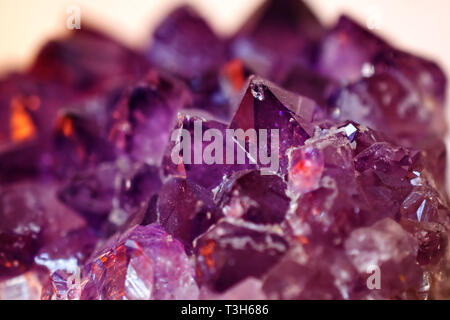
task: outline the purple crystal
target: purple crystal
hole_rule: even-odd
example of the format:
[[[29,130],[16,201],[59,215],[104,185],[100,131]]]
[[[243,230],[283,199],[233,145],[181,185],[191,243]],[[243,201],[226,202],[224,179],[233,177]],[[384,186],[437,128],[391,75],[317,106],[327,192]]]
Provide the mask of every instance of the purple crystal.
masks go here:
[[[51,153],[52,147],[49,142],[42,139],[33,139],[35,140],[25,141],[17,143],[7,144],[0,147],[0,184],[13,183],[29,179],[39,179],[46,180],[51,178],[54,174],[54,155]]]
[[[376,266],[380,269],[381,275],[381,294],[388,298],[393,298],[410,289],[415,288],[419,288],[422,280],[422,272],[419,266],[415,263],[418,249],[417,241],[412,235],[408,233],[397,223],[391,219],[384,219],[367,228],[355,229],[344,244],[347,254],[358,271],[362,274],[367,273],[371,273],[371,267]]]
[[[73,176],[68,183],[59,193],[61,201],[85,217],[89,224],[97,229],[107,228],[111,230],[104,232],[113,232],[113,230],[126,225],[147,203],[154,194],[158,192],[162,184],[159,175],[159,171],[154,167],[145,164],[131,163],[127,160],[122,158],[115,162],[109,163],[105,162],[96,167],[84,171]],[[106,226],[105,222],[112,224],[112,226]]]
[[[414,55],[403,52],[394,48],[374,34],[360,26],[344,15],[323,41],[318,67],[319,71],[346,84],[343,88],[336,92],[331,100],[329,112],[331,117],[347,120],[352,120],[371,127],[384,133],[402,145],[427,149],[431,143],[446,133],[446,126],[444,114],[446,79],[442,71],[435,63]]]
[[[345,16],[341,16],[338,22],[332,29],[328,31],[322,41],[317,64],[317,69],[321,73],[344,83],[355,81],[361,78],[364,64],[369,63],[377,54],[388,46],[386,42],[374,34],[359,25],[349,17]],[[370,73],[370,63],[368,68]]]
[[[444,299],[450,295],[449,239],[450,214],[446,183],[445,112],[447,79],[436,63],[399,50],[345,16],[328,31],[301,0],[268,0],[233,37],[225,41],[190,7],[177,8],[159,25],[146,52],[135,51],[96,31],[84,28],[45,45],[29,69],[20,74],[13,73],[0,80],[0,299],[43,299]]]
[[[291,211],[287,217],[287,232],[293,240],[298,241],[303,245],[328,247],[345,243],[348,257],[352,258],[354,250],[367,250],[367,258],[387,257],[385,261],[375,261],[374,265],[380,267],[385,278],[381,283],[382,291],[377,291],[375,296],[359,291],[353,292],[355,298],[388,298],[401,297],[406,298],[405,293],[410,290],[419,296],[426,274],[418,266],[417,262],[422,265],[434,264],[440,260],[447,245],[447,233],[450,215],[446,203],[446,198],[442,198],[432,186],[435,182],[423,164],[421,153],[384,142],[382,136],[371,130],[353,123],[348,123],[335,127],[324,127],[317,129],[314,137],[307,141],[305,146],[291,149],[288,181],[289,193],[295,202],[295,211]],[[319,297],[323,294],[329,294],[328,298],[350,298],[350,292],[345,296],[335,296],[330,285],[327,291],[326,286],[314,296]],[[360,275],[355,275],[355,279],[368,278],[370,272],[362,270],[368,266],[353,262]],[[390,242],[392,247],[380,244],[375,247],[370,239],[362,237],[371,235],[372,229],[374,238]],[[405,260],[401,260],[394,250],[404,251]],[[384,247],[392,256],[379,252]],[[362,253],[355,253],[354,259],[362,258]],[[301,268],[296,266],[293,273],[300,272]],[[361,248],[356,249],[354,242],[360,243]],[[403,242],[411,249],[400,247]],[[352,243],[352,249],[347,248],[348,243]],[[390,241],[390,236],[399,239]],[[277,297],[283,297],[282,292]]]
[[[153,40],[148,51],[148,56],[151,62],[158,68],[168,71],[183,80],[192,93],[192,107],[202,109],[212,113],[219,118],[228,120],[232,116],[234,98],[244,83],[245,78],[249,73],[239,60],[227,60],[225,42],[216,35],[205,20],[192,8],[188,6],[183,6],[173,11],[156,29]]]
[[[217,223],[215,227],[210,230],[198,239],[195,247],[197,260],[196,273],[199,282],[217,291],[222,292],[247,277],[251,276],[259,278],[279,260],[286,250],[287,245],[284,239],[276,233],[251,227],[251,225],[244,225],[234,224],[226,221],[222,221]]]
[[[289,206],[289,198],[285,195],[286,187],[286,183],[279,177],[275,175],[263,175],[258,171],[240,171],[232,176],[224,182],[216,196],[219,202],[219,207],[222,208],[222,214],[231,219],[241,219],[258,224],[276,224],[282,222]]]
[[[226,61],[224,44],[203,19],[189,6],[183,6],[174,11],[159,25],[154,33],[153,40],[148,55],[151,62],[186,79],[191,79],[199,75],[219,69],[221,65]]]
[[[83,167],[97,164],[102,162],[115,160],[117,153],[108,137],[109,131],[112,125],[110,113],[114,102],[110,102],[107,97],[101,97],[83,102],[82,106],[77,106],[73,108],[62,110],[58,119],[53,137],[53,147],[56,167],[58,174],[67,176]]]
[[[29,269],[33,264],[33,260],[35,255],[41,246],[60,237],[62,235],[70,230],[83,226],[84,221],[58,203],[55,194],[55,186],[50,184],[40,184],[39,187],[35,184],[24,183],[7,186],[0,186],[0,216],[2,223],[0,229],[0,236],[1,240],[0,251],[0,278],[8,277],[20,274]]]
[[[338,84],[333,80],[323,76],[298,64],[291,67],[284,77],[280,82],[282,87],[288,90],[311,99],[315,101],[319,105],[324,108],[327,104],[327,101],[336,90],[338,88]],[[314,116],[315,120],[325,118],[324,110],[320,109]]]
[[[187,83],[192,94],[192,106],[199,109],[212,113],[216,117],[221,120],[229,121],[233,114],[235,105],[239,96],[240,91],[245,84],[245,78],[251,74],[243,65],[240,60],[234,59],[221,66],[221,68],[194,78],[190,79]]]
[[[209,143],[203,140],[203,134],[198,137],[195,133],[195,122],[200,124],[203,132],[209,129],[214,129],[221,133],[223,138],[226,136],[225,131],[226,125],[215,120],[209,120],[207,115],[200,111],[196,110],[191,110],[178,114],[178,121],[171,135],[171,139],[166,148],[163,161],[163,167],[165,175],[183,177],[196,183],[203,187],[211,190],[219,185],[222,181],[224,176],[231,170],[230,165],[226,165],[225,153],[221,164],[211,164],[207,165],[203,163],[203,153],[204,149]],[[172,139],[175,133],[178,135],[179,130],[186,130],[190,133],[191,154],[185,155],[190,157],[190,161],[180,161],[178,164],[174,163],[172,155],[177,144],[184,140],[180,137],[182,141]],[[180,160],[185,156],[182,152],[187,152],[180,148],[179,156]],[[201,159],[200,163],[195,163],[197,158]],[[222,149],[226,150],[225,142]],[[196,139],[200,140],[196,145]],[[196,147],[198,144],[201,148]]]
[[[356,270],[342,250],[335,248],[318,246],[314,247],[308,246],[307,243],[301,246],[297,244],[285,255],[277,265],[268,272],[263,284],[263,289],[269,299],[324,299],[328,300],[355,299],[360,295],[364,293],[368,294],[368,289],[364,287],[363,279],[359,277]]]
[[[416,238],[418,243],[417,262],[421,265],[437,265],[442,259],[445,256],[448,244],[448,237],[447,230],[448,228],[438,223],[432,222],[420,222],[408,220],[406,221],[402,220],[401,223],[403,228],[412,234]]]
[[[286,152],[290,147],[302,145],[313,133],[311,124],[314,114],[319,108],[314,101],[294,94],[286,91],[275,85],[265,80],[258,77],[251,77],[238,109],[235,114],[231,122],[229,127],[233,129],[241,129],[245,131],[249,129],[255,129],[257,132],[261,129],[266,129],[268,138],[267,150],[270,154],[269,147],[272,144],[270,131],[274,129],[278,130],[279,140],[280,172],[285,174],[287,163],[287,159]]]
[[[252,277],[249,277],[235,285],[226,291],[223,294],[219,294],[204,287],[201,290],[199,299],[203,300],[263,300],[268,299],[262,289],[262,281]]]
[[[0,80],[0,145],[10,142],[19,143],[33,141],[40,137],[50,134],[57,117],[56,112],[68,101],[77,101],[81,99],[69,88],[64,87],[57,83],[46,83],[26,74],[18,74],[14,73],[6,76]]]
[[[184,178],[172,178],[164,184],[159,194],[157,209],[158,214],[155,221],[159,223],[165,230],[183,243],[188,250],[192,250],[192,243],[194,239],[205,232],[217,219],[217,215],[212,193],[198,185]]]
[[[193,278],[194,270],[180,243],[164,232],[159,225],[149,225],[144,227],[138,226],[120,236],[111,238],[85,267],[82,276],[82,280],[78,288],[81,299],[98,299],[107,300],[130,299],[196,299],[198,295],[198,288]],[[52,295],[48,295],[47,298],[57,297],[62,298],[68,298],[64,286],[52,287],[60,290],[54,290]],[[52,281],[59,281],[57,277]]]
[[[425,100],[420,97],[417,90],[412,88],[412,84],[398,78],[394,72],[379,72],[368,78],[364,78],[343,88],[333,97],[329,111],[333,117],[340,119],[351,119],[380,131],[391,137],[400,144],[411,147],[417,145],[424,147],[437,136],[441,136],[445,131],[445,123],[443,115],[443,106],[438,104],[428,107]]]
[[[104,220],[105,220],[112,209],[113,203],[113,199],[116,194],[116,187],[115,182],[116,178],[119,174],[118,168],[110,163],[105,163],[94,169],[74,175],[66,186],[59,192],[59,196],[62,202],[73,209],[86,217],[89,224],[95,227],[99,227]]]
[[[314,59],[317,44],[325,30],[311,11],[302,1],[292,0],[270,0],[263,4],[250,18],[231,40],[231,55],[242,60],[244,64],[259,75],[276,81],[282,72],[286,70],[292,63],[297,62],[309,67]]]
[[[420,96],[428,103],[427,106],[431,107],[436,104],[436,109],[444,107],[441,105],[445,104],[447,79],[444,73],[436,63],[426,59],[398,50],[391,50],[388,52],[383,52],[377,55],[373,61],[375,73],[382,72],[389,72],[394,73],[398,72],[397,76],[402,76],[407,78],[415,88]],[[439,110],[434,111],[439,112]]]
[[[58,271],[62,271],[74,274],[77,269],[85,263],[95,248],[97,241],[97,237],[95,236],[93,231],[88,228],[83,228],[81,229],[73,230],[59,239],[52,242],[41,248],[34,258],[36,265],[44,267],[51,273]]]
[[[170,77],[168,77],[151,72],[147,75],[145,79],[135,85],[118,104],[115,110],[115,121],[111,136],[117,147],[124,152],[130,154],[135,160],[152,164],[160,165],[165,146],[169,138],[169,132],[175,121],[176,112],[180,109],[186,106],[189,100],[189,95],[186,91],[182,83]]]
[[[14,190],[2,190],[1,199],[1,215],[2,225],[0,233],[1,242],[0,265],[0,277],[16,275],[21,273],[28,269],[33,263],[33,257],[39,248],[41,232],[40,226],[43,212],[42,209],[32,203],[25,202],[21,197],[26,197],[27,193],[20,194]]]
[[[29,70],[30,75],[47,82],[57,82],[74,90],[85,93],[95,92],[118,82],[123,83],[126,78],[135,79],[145,74],[149,67],[145,58],[141,55],[100,33],[84,26],[82,30],[76,30],[70,33],[69,37],[47,43],[41,50]]]

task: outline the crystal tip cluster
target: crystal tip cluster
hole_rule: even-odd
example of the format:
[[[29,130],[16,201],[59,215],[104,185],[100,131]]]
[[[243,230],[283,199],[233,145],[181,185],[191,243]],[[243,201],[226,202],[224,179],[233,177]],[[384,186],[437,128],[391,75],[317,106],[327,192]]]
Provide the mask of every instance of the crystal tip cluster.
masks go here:
[[[232,37],[219,36],[193,8],[184,6],[173,11],[157,27],[144,50],[134,51],[96,30],[84,27],[45,45],[27,70],[6,75],[0,79],[0,299],[450,299],[450,256],[448,242],[450,215],[445,176],[446,153],[445,134],[446,77],[436,63],[399,49],[344,15],[333,26],[325,26],[301,0],[266,1]],[[198,122],[215,135],[214,146],[223,147],[217,137],[225,137],[229,129],[266,133],[268,144],[255,144],[251,136],[243,146],[244,163],[227,162],[228,154],[214,154],[215,163],[173,161],[174,133],[196,134]],[[189,143],[195,159],[211,148],[211,138]],[[265,161],[268,156],[278,164],[268,173]],[[175,156],[185,159],[185,149]],[[268,148],[278,140],[277,149]],[[250,155],[266,155],[255,160]]]

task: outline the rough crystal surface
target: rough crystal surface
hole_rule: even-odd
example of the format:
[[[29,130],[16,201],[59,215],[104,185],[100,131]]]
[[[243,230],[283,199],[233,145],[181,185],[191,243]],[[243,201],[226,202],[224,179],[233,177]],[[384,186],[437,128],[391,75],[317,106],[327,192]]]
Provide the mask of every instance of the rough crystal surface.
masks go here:
[[[157,202],[157,215],[152,219],[157,222],[170,234],[181,241],[185,245],[186,249],[191,250],[193,241],[199,236],[203,234],[210,226],[216,222],[218,214],[214,203],[212,193],[208,190],[184,178],[172,178],[164,184],[160,192]]]
[[[196,273],[199,282],[217,291],[222,292],[241,281],[250,276],[257,277],[261,277],[271,267],[276,264],[287,248],[287,243],[281,236],[273,232],[252,227],[252,225],[241,225],[228,222],[225,220],[220,222],[197,240],[196,251],[197,260]]]
[[[55,185],[49,184],[28,184],[23,183],[6,186],[0,186],[0,218],[2,222],[0,229],[0,238],[2,239],[0,247],[0,278],[8,277],[18,275],[29,269],[33,266],[33,259],[38,250],[45,244],[55,240],[65,233],[73,229],[83,226],[84,221],[71,211],[66,208],[57,201]]]
[[[263,175],[258,171],[240,171],[224,181],[216,196],[218,202],[224,216],[233,219],[241,219],[258,224],[278,224],[282,222],[289,206],[289,198],[285,195],[286,188],[286,184],[279,176],[273,175]]]
[[[78,173],[71,177],[68,182],[59,192],[59,197],[62,202],[82,215],[92,227],[107,233],[112,233],[117,229],[126,226],[141,210],[145,206],[152,196],[158,192],[162,184],[159,174],[159,170],[156,167],[144,164],[133,163],[124,157],[115,162],[105,162],[97,166]]]
[[[323,26],[302,0],[269,0],[228,40],[217,34],[195,10],[186,6],[174,10],[157,28],[146,50],[133,50],[99,32],[85,27],[46,44],[28,69],[0,79],[0,299],[198,299],[449,299],[450,254],[448,242],[450,214],[445,175],[446,150],[443,138],[446,133],[445,112],[447,79],[436,63],[399,49],[344,15],[334,27]]]
[[[280,173],[286,173],[287,160],[286,151],[292,146],[302,145],[311,135],[311,122],[315,113],[319,108],[315,102],[305,97],[299,96],[287,91],[264,79],[257,77],[251,77],[248,82],[246,89],[239,106],[230,124],[229,128],[245,130],[254,129],[257,133],[261,129],[267,130],[267,137],[266,154],[271,154],[272,139],[272,129],[276,129],[278,133],[280,164]],[[255,144],[255,141],[249,141],[249,145]],[[264,167],[259,161],[260,167]],[[250,146],[246,150],[250,151]]]
[[[110,136],[118,149],[132,156],[135,160],[151,164],[160,165],[165,145],[169,138],[169,132],[174,123],[175,116],[178,110],[184,107],[188,104],[190,95],[185,89],[182,83],[171,77],[150,72],[148,75],[127,92],[115,108],[114,113],[114,124]]]
[[[84,267],[81,280],[73,289],[77,290],[78,295],[71,298],[112,300],[133,299],[145,300],[150,299],[196,299],[198,295],[198,288],[193,277],[194,270],[184,251],[182,244],[163,231],[160,226],[153,224],[145,226],[138,226],[119,236],[115,236],[107,241],[102,248],[95,254],[90,262]],[[46,298],[67,298],[67,290],[71,288],[66,286],[58,279],[65,279],[64,273],[62,276],[54,275],[49,288],[54,288]],[[64,286],[58,286],[59,282]]]
[[[208,114],[198,110],[191,110],[178,114],[177,124],[171,134],[171,140],[168,144],[164,153],[163,166],[165,175],[170,176],[174,176],[185,177],[203,187],[211,190],[218,186],[223,179],[223,176],[227,174],[234,166],[226,165],[225,153],[222,156],[222,164],[213,163],[209,165],[205,165],[203,155],[204,149],[209,143],[203,140],[203,135],[198,136],[195,132],[195,123],[200,124],[202,132],[211,129],[215,130],[225,137],[226,124],[211,118]],[[180,130],[186,130],[190,136],[190,142],[185,141],[186,145],[190,145],[190,149],[184,150],[180,148],[178,155],[179,159],[178,164],[174,163],[173,159],[178,154],[173,154],[176,146],[180,140],[174,141],[173,137],[184,139]],[[190,159],[186,161],[182,160],[186,155]],[[225,140],[222,145],[224,150],[226,149]]]
[[[44,267],[51,273],[58,271],[62,271],[73,274],[85,263],[94,250],[98,240],[93,231],[88,228],[80,228],[69,232],[60,238],[55,240],[41,248],[34,257],[35,265]]]

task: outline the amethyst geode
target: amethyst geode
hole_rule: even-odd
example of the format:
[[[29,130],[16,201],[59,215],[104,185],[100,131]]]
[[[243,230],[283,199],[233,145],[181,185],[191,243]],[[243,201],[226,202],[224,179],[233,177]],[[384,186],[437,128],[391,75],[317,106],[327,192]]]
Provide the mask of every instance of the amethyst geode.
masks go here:
[[[157,27],[150,45],[142,52],[132,50],[94,30],[84,29],[45,45],[27,72],[7,75],[0,84],[0,298],[45,299],[450,299],[449,206],[445,185],[446,77],[435,63],[399,50],[344,15],[331,29],[323,25],[301,0],[268,0],[229,40],[221,38],[195,10],[186,6],[176,9]],[[196,135],[200,123],[202,141],[186,140],[186,149],[177,149],[181,139]],[[221,141],[228,133],[242,130],[244,140]],[[244,162],[230,162],[228,150],[243,155]],[[205,150],[210,150],[214,142],[214,161],[202,161]]]

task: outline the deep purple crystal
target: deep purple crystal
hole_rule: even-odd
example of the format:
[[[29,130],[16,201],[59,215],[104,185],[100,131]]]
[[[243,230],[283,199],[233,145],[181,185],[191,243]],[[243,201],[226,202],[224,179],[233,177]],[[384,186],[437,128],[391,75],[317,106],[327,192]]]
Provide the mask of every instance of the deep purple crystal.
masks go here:
[[[0,215],[2,223],[0,229],[0,236],[1,240],[0,251],[0,278],[8,277],[22,273],[32,267],[35,255],[42,246],[60,237],[64,234],[73,229],[78,228],[84,225],[84,221],[57,201],[56,194],[56,187],[52,184],[39,184],[22,183],[8,186],[0,186]]]
[[[183,243],[187,249],[192,249],[192,244],[195,239],[206,231],[209,227],[217,221],[217,214],[212,192],[204,188],[185,178],[172,178],[165,183],[160,191],[157,203],[157,216],[154,217],[154,221],[158,222],[165,230]]]
[[[128,222],[141,212],[152,196],[158,192],[162,184],[159,175],[159,169],[145,164],[131,163],[127,160],[122,158],[115,162],[105,163],[74,175],[67,184],[59,192],[59,196],[62,202],[85,217],[89,224],[96,229],[103,229],[104,232],[113,232],[112,230],[126,226]]]
[[[157,28],[145,52],[136,51],[88,27],[46,44],[26,72],[10,74],[0,80],[0,299],[365,299],[443,299],[449,296],[450,259],[448,241],[450,214],[446,184],[445,111],[447,79],[438,65],[428,60],[402,51],[344,15],[332,28],[325,28],[301,0],[267,0],[230,39],[220,37],[196,11],[186,5],[174,10]]]
[[[318,71],[323,74],[345,83],[355,81],[362,77],[363,73],[363,67],[365,63],[370,63],[377,54],[379,52],[387,49],[387,43],[379,37],[361,26],[350,18],[344,15],[339,20],[335,26],[328,31],[322,41],[318,57],[317,66]]]
[[[149,67],[148,63],[142,54],[133,51],[105,35],[95,30],[83,27],[83,29],[72,31],[68,37],[57,40],[51,41],[42,48],[29,70],[30,75],[47,82],[56,82],[82,93],[96,92],[117,82],[123,83],[126,78],[135,79],[139,78],[145,74]]]
[[[188,105],[190,97],[183,84],[169,76],[159,75],[154,72],[150,72],[144,79],[131,88],[127,94],[123,97],[114,110],[114,124],[110,136],[118,149],[131,155],[134,160],[159,165],[161,161],[165,146],[169,138],[170,129],[173,125],[176,118],[176,114],[178,110]]]
[[[183,6],[174,11],[159,25],[154,33],[153,40],[149,50],[148,56],[153,63],[186,79],[190,79],[195,77],[217,69],[226,61],[225,50],[224,44],[208,25],[191,7]]]
[[[286,195],[286,184],[280,176],[272,175],[263,175],[258,171],[241,171],[233,175],[222,184],[216,196],[223,215],[231,219],[241,219],[258,224],[278,224],[282,222],[289,206],[289,199]]]
[[[225,137],[226,125],[220,122],[210,118],[210,116],[199,110],[187,110],[178,114],[178,120],[176,125],[171,134],[171,139],[167,145],[163,160],[163,169],[166,176],[184,177],[205,188],[212,190],[222,182],[223,178],[234,166],[226,164],[225,154],[223,154],[222,164],[215,164],[205,165],[203,162],[203,154],[204,148],[210,143],[203,140],[203,132],[209,129],[217,130]],[[179,159],[178,164],[173,161],[175,146],[184,139],[173,139],[173,137],[180,138],[179,130],[186,130],[190,135],[191,153],[186,155],[191,158],[189,162],[180,160],[185,156],[183,152],[188,152],[181,149],[178,155]],[[195,124],[198,123],[202,130],[202,136],[195,136]],[[222,149],[226,150],[225,142]],[[197,140],[197,144],[200,148],[195,147]],[[194,159],[200,159],[199,163]]]
[[[120,236],[115,236],[107,242],[99,252],[94,255],[92,259],[82,271],[82,279],[73,289],[78,290],[78,295],[71,298],[112,300],[125,299],[138,299],[142,300],[151,299],[196,299],[198,295],[198,288],[193,277],[194,270],[180,243],[162,230],[159,225],[149,225],[147,226],[138,226]],[[56,274],[53,278],[53,290],[44,298],[67,298],[67,286],[56,286],[60,278]],[[62,273],[62,280],[66,277]]]
[[[233,129],[241,129],[245,131],[251,129],[259,130],[264,129],[268,130],[268,140],[267,152],[270,153],[271,138],[271,129],[278,130],[279,139],[280,173],[286,173],[287,159],[286,152],[290,147],[302,145],[313,133],[311,123],[315,114],[320,108],[315,102],[305,97],[299,96],[284,90],[272,83],[258,77],[251,77],[249,81],[241,102],[231,122],[229,127]],[[255,143],[250,140],[250,144]]]
[[[271,267],[276,264],[286,250],[287,245],[284,239],[279,235],[268,230],[260,230],[249,225],[243,224],[244,225],[234,224],[223,220],[197,240],[196,249],[196,254],[197,260],[196,271],[197,277],[199,282],[217,291],[222,292],[242,280],[251,276],[256,277],[260,277]]]
[[[263,4],[249,19],[233,37],[230,46],[232,55],[242,60],[246,66],[259,75],[276,81],[294,62],[307,66],[311,65],[315,56],[318,42],[325,30],[313,13],[302,1],[290,0],[270,0]]]

